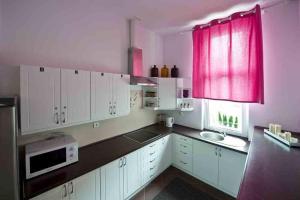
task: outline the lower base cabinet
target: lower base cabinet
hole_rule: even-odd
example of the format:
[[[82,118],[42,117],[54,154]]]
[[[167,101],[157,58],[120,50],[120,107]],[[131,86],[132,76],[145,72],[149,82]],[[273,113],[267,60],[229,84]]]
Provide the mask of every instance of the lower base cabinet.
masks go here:
[[[55,188],[32,199],[30,200],[100,200],[100,196],[97,194],[100,194],[100,181],[99,170],[95,170],[91,172],[90,172],[71,181]]]
[[[244,154],[213,145],[207,143],[194,140],[193,143],[193,175],[202,180],[235,197],[237,196],[239,188],[243,175],[246,159],[246,155]]]
[[[151,143],[146,146],[127,155],[103,166],[101,168],[88,173],[32,199],[33,200],[125,200],[129,199],[138,191],[172,164],[176,167],[213,186],[235,197],[237,196],[244,169],[246,158],[246,154],[239,153],[228,149],[175,134],[164,137],[156,141]],[[177,160],[187,163],[186,165],[181,165]]]

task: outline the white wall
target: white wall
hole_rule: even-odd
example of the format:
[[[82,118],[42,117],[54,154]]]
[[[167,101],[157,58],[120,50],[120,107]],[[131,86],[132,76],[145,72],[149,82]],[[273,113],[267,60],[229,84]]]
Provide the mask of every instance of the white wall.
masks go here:
[[[3,42],[0,48],[0,95],[19,95],[19,69],[18,65],[22,64],[37,65],[43,65],[51,67],[70,68],[78,68],[82,69],[118,73],[127,73],[128,62],[127,64],[129,41],[129,28],[127,19],[102,8],[103,1],[90,1],[56,0],[46,1],[30,0],[22,1],[0,0],[0,6],[3,26],[0,26],[0,42]],[[156,122],[156,112],[146,111],[141,108],[141,99],[136,107],[131,109],[130,115],[114,119],[102,121],[100,124],[100,128],[94,129],[91,124],[72,127],[60,130],[74,136],[82,146],[146,126]],[[153,63],[162,63],[162,53],[157,55],[158,52],[162,52],[162,42],[160,37],[153,32],[147,30],[140,26],[144,31],[138,34],[142,39],[140,40],[144,53],[145,75],[148,75],[149,69],[145,69]],[[21,137],[20,143],[23,144],[43,137],[45,133]]]
[[[276,6],[266,10],[262,17],[263,35],[264,55],[265,105],[255,104],[251,104],[249,113],[250,123],[250,131],[254,125],[266,126],[271,122],[281,123],[285,129],[296,131],[300,131],[300,94],[299,90],[300,82],[300,69],[299,65],[300,61],[300,22],[299,13],[300,8],[299,1],[289,1],[289,3]],[[164,62],[171,64],[178,64],[181,74],[185,77],[192,77],[192,36],[190,31],[189,33],[169,35],[164,37]],[[192,113],[184,113],[185,118],[176,113],[177,123],[186,124],[193,124],[195,128],[199,128],[201,120],[201,109]]]

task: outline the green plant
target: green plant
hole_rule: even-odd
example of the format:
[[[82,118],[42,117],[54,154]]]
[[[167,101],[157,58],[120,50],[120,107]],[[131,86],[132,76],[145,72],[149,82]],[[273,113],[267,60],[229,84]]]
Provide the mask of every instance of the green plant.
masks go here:
[[[218,112],[218,120],[219,124],[223,125],[222,124],[222,116],[220,112]]]
[[[223,118],[223,125],[226,126],[227,126],[228,122],[227,121],[227,117],[224,113]]]
[[[234,128],[238,128],[238,117],[235,117]]]
[[[229,127],[232,127],[233,123],[233,116],[230,116],[228,121],[229,125]]]

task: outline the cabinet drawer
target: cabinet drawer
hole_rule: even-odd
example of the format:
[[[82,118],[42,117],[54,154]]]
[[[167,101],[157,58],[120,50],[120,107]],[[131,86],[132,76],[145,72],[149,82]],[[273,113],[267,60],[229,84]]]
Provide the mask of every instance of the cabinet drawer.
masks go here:
[[[175,141],[182,143],[186,143],[187,144],[192,145],[192,139],[181,135],[176,134],[174,135],[175,137]]]
[[[176,142],[175,145],[175,151],[176,153],[180,153],[180,152],[184,154],[192,155],[192,145],[187,144],[178,142]]]
[[[183,169],[191,172],[192,170],[192,157],[190,156],[180,156],[176,155],[175,160],[176,165],[177,165],[181,168]]]

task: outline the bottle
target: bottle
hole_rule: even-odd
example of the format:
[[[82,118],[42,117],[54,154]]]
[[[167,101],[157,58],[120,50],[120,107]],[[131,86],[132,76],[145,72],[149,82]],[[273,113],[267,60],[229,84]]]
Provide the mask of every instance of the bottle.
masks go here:
[[[171,70],[171,77],[177,78],[179,75],[178,69],[175,64],[174,66]]]
[[[155,64],[152,69],[151,67],[151,77],[158,77],[159,71],[157,67],[156,66]]]
[[[167,65],[164,65],[163,69],[162,67],[161,70],[161,77],[169,77],[169,68],[168,70]]]

